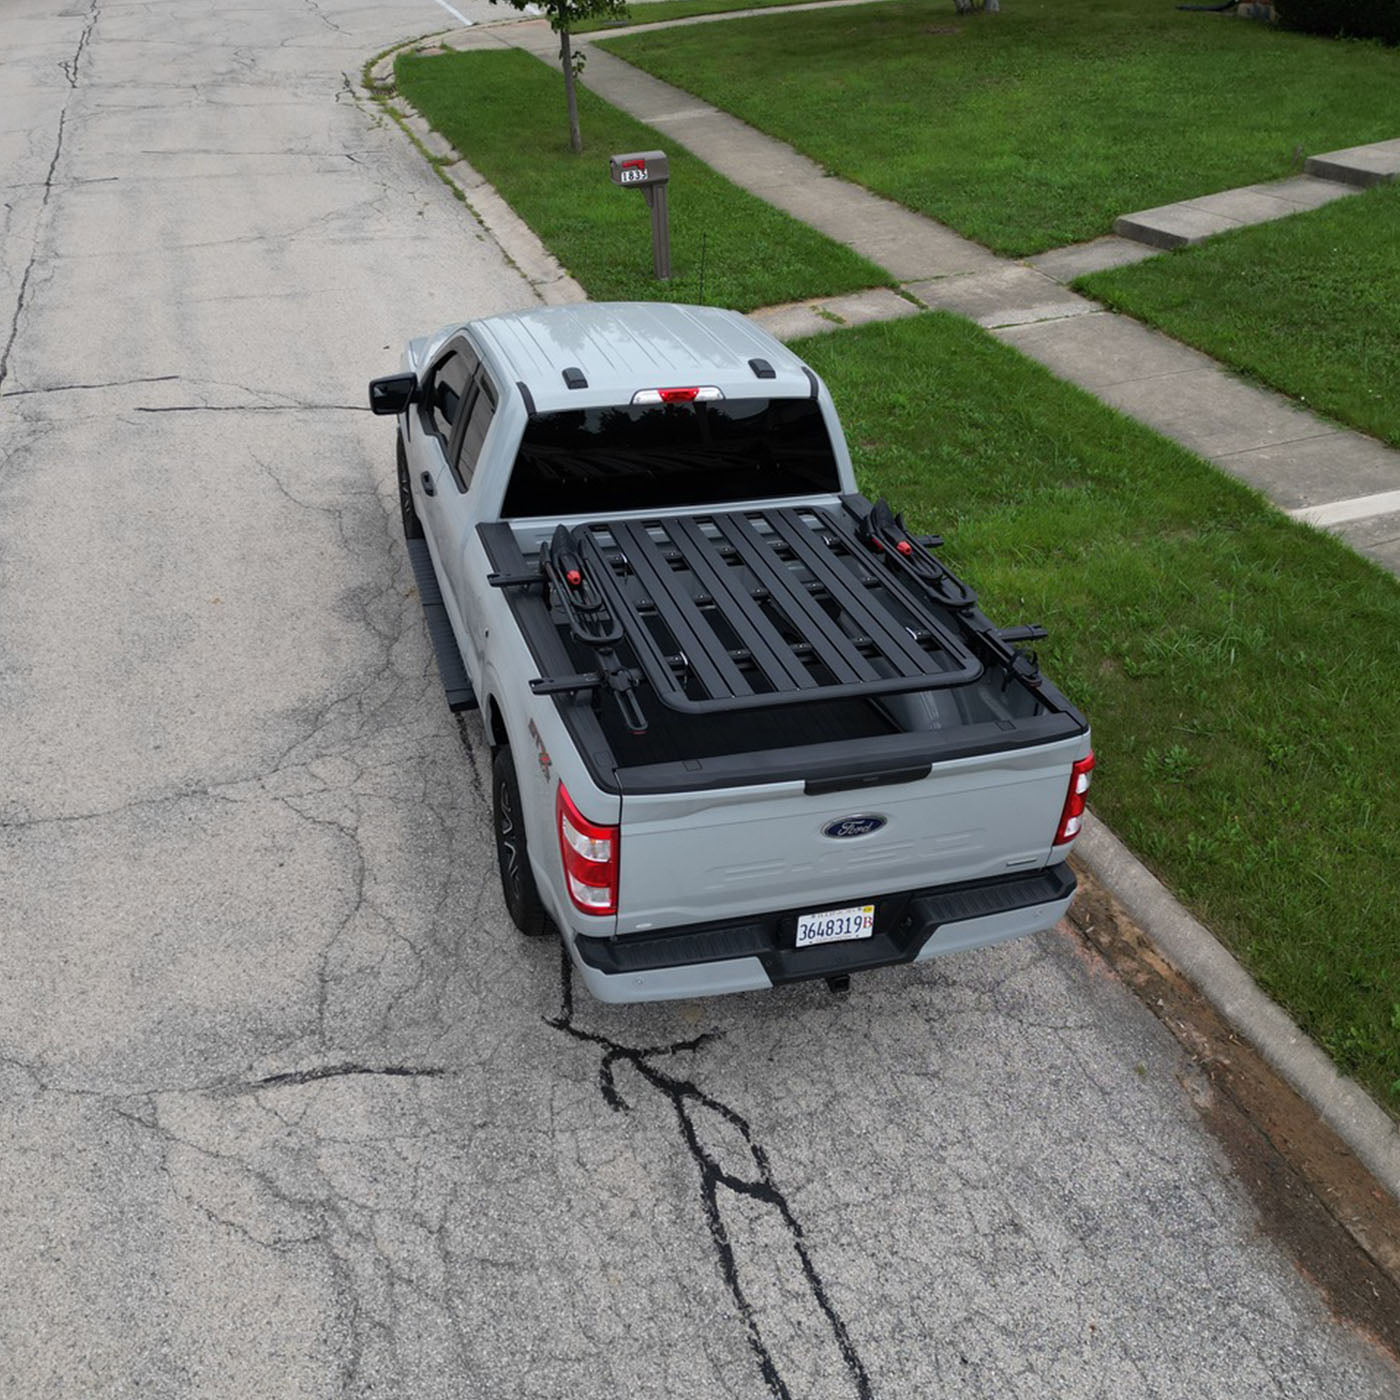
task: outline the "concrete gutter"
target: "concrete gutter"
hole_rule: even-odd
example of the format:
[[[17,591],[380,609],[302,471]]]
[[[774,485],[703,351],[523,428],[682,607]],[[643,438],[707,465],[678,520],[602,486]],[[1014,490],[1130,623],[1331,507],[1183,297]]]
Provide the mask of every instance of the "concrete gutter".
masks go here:
[[[1074,854],[1119,901],[1163,955],[1195,985],[1229,1023],[1306,1100],[1393,1197],[1400,1201],[1400,1127],[1361,1087],[1340,1074],[1325,1053],[1260,988],[1213,934],[1184,908],[1165,887],[1102,822],[1089,814]]]

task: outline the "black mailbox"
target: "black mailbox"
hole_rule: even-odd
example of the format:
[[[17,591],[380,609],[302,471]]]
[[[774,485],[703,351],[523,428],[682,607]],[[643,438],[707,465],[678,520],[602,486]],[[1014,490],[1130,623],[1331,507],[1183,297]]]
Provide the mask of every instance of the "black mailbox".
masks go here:
[[[651,212],[654,274],[658,280],[666,280],[671,276],[667,192],[669,162],[666,154],[658,150],[614,155],[610,157],[610,179],[619,187],[640,189],[645,196]]]

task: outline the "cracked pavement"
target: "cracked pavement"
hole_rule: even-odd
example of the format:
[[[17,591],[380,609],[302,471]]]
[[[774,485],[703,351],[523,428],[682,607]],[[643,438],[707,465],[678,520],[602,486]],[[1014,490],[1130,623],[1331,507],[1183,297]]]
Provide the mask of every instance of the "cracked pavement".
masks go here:
[[[1166,1032],[1069,933],[862,978],[845,1000],[812,986],[709,1003],[607,1009],[574,992],[554,946],[514,935],[496,889],[480,723],[445,709],[398,530],[390,429],[360,410],[366,379],[394,368],[402,340],[446,321],[530,304],[529,286],[352,80],[365,56],[441,21],[435,7],[289,0],[279,5],[4,0],[8,44],[0,120],[0,724],[0,1392],[9,1397],[855,1396],[1374,1397],[1400,1393],[1391,1365],[1337,1323],[1268,1236],[1192,1102],[1207,1091]]]

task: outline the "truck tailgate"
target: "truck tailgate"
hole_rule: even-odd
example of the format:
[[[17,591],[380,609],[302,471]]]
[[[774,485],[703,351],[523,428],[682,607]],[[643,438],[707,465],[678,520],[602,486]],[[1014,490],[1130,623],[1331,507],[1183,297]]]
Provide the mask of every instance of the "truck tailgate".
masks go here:
[[[938,763],[921,779],[810,795],[801,783],[741,787],[691,794],[625,794],[622,803],[618,934],[796,908],[816,910],[864,903],[884,893],[987,878],[1045,864],[1066,797],[1071,765],[1086,742],[1078,737],[1053,744]],[[856,836],[830,836],[823,830],[852,817],[884,819],[878,829]]]

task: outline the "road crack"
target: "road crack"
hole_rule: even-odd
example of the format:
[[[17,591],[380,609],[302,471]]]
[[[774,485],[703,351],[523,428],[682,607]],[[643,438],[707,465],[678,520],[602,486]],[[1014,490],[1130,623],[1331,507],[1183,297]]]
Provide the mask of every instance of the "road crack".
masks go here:
[[[47,169],[36,223],[33,245],[20,279],[15,305],[4,346],[0,353],[0,386],[4,383],[9,373],[10,360],[28,298],[29,287],[38,258],[44,219],[53,191],[55,174],[62,155],[71,95],[60,113],[53,152]],[[72,56],[61,65],[69,84],[70,94],[77,89],[80,63],[91,38],[99,13],[97,0],[91,0],[89,14]]]
[[[684,1145],[699,1171],[702,1208],[721,1274],[743,1322],[747,1341],[773,1400],[791,1400],[799,1393],[783,1376],[740,1275],[738,1253],[720,1209],[722,1193],[760,1203],[775,1211],[790,1239],[813,1303],[831,1332],[858,1400],[871,1400],[873,1393],[868,1373],[809,1250],[801,1224],[775,1178],[765,1148],[755,1140],[750,1123],[734,1109],[698,1087],[693,1081],[662,1070],[654,1061],[697,1052],[719,1037],[711,1032],[663,1046],[628,1047],[574,1025],[572,966],[567,948],[561,947],[562,1008],[559,1017],[547,1018],[545,1023],[578,1041],[600,1046],[604,1052],[599,1069],[599,1089],[607,1105],[618,1113],[631,1110],[616,1084],[616,1065],[628,1064],[669,1103],[676,1117]],[[710,1111],[736,1130],[752,1163],[753,1175],[725,1169],[702,1141],[695,1119],[697,1109]]]
[[[98,390],[117,387],[125,387],[134,385],[177,381],[181,376],[172,374],[99,382],[71,383],[25,389],[10,390],[0,394],[0,398],[9,398],[86,390]]]
[[[238,1092],[250,1092],[262,1089],[305,1084],[333,1078],[353,1076],[418,1077],[440,1077],[449,1072],[443,1067],[436,1066],[420,1067],[402,1065],[370,1066],[352,1063],[346,1063],[310,1069],[273,1074],[252,1083],[235,1086]]]

